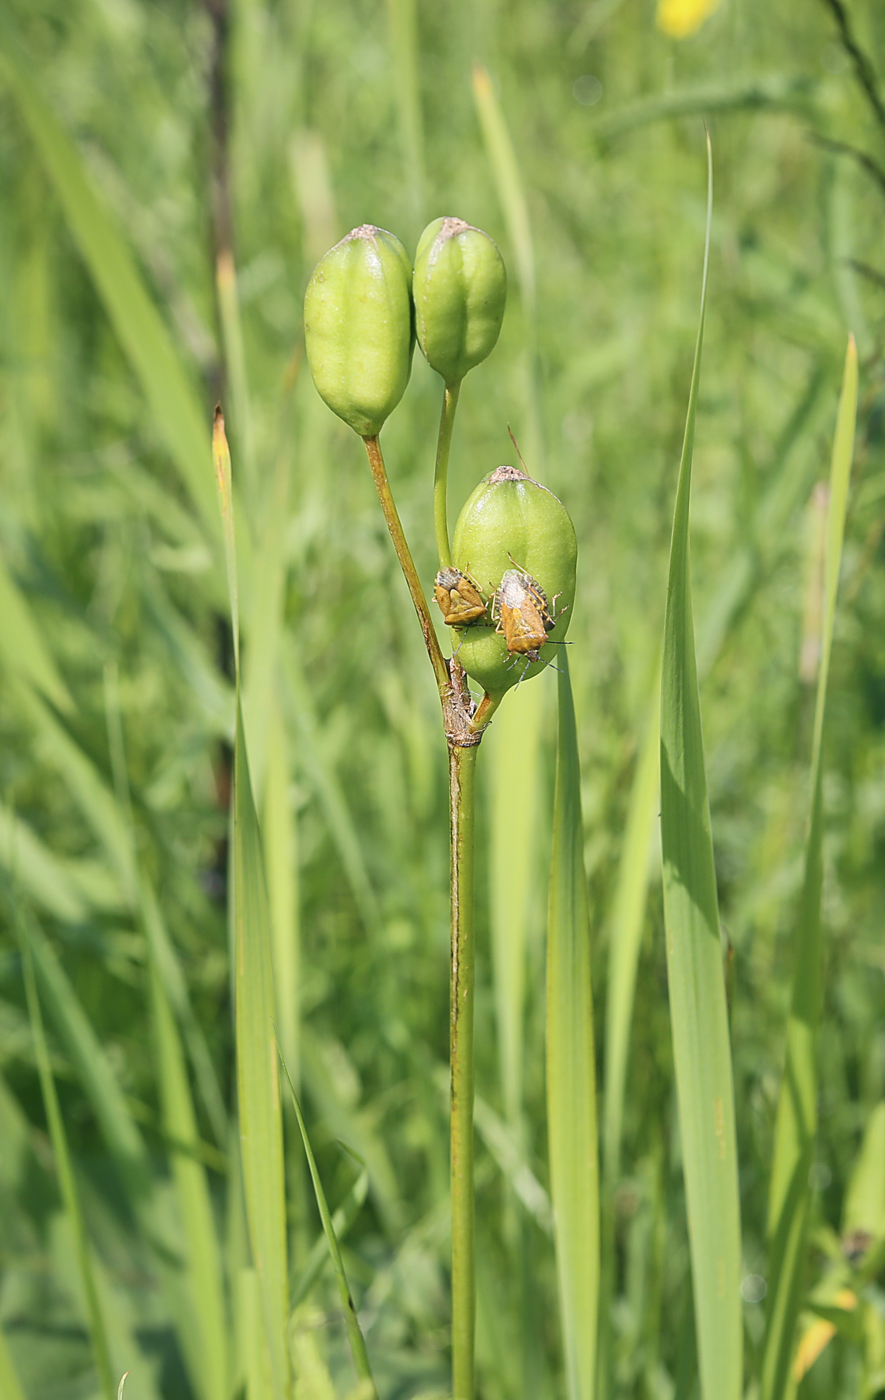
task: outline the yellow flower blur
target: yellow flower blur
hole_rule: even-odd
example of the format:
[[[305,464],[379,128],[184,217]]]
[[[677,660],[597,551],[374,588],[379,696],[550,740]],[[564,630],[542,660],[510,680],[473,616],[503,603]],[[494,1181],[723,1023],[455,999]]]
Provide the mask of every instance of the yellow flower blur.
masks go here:
[[[804,1332],[798,1346],[793,1366],[793,1377],[797,1382],[801,1380],[826,1347],[836,1332],[836,1326],[827,1319],[818,1318],[810,1323]],[[846,1311],[852,1310],[857,1306],[858,1298],[851,1290],[843,1289],[838,1292],[834,1301],[835,1306]]]
[[[685,38],[696,32],[707,18],[717,7],[721,0],[658,0],[657,14],[656,18],[658,28],[664,33],[673,38]]]

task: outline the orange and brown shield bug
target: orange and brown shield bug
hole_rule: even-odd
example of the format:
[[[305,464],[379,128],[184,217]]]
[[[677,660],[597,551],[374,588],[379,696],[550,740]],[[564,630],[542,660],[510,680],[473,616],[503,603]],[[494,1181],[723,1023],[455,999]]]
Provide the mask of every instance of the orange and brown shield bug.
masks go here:
[[[491,618],[496,624],[496,632],[504,636],[507,648],[514,660],[522,654],[530,664],[540,660],[540,649],[547,640],[547,633],[555,628],[556,598],[553,599],[553,612],[549,609],[546,595],[540,584],[526,571],[516,567],[505,572],[491,602]]]
[[[474,624],[486,617],[487,607],[476,582],[469,574],[450,565],[440,570],[436,576],[434,590],[435,599],[442,612],[445,624],[455,627]]]

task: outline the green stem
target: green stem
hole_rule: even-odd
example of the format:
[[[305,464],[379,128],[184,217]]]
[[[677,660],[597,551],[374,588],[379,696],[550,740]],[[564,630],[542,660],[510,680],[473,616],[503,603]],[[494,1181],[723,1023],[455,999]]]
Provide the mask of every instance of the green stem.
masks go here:
[[[446,384],[444,391],[437,446],[434,483],[434,523],[440,568],[450,567],[452,562],[448,533],[447,508],[447,479],[449,456],[455,416],[460,392],[461,381],[452,385]]]
[[[474,1090],[473,1046],[475,978],[474,951],[474,868],[475,770],[478,745],[467,747],[453,743],[449,745],[450,763],[451,880],[451,922],[452,944],[450,1046],[451,1071],[452,1306],[453,1400],[475,1400],[474,1341],[475,1319]]]
[[[387,526],[419,619],[428,653],[441,694],[449,693],[450,685],[449,672],[438,641],[418,573],[408,546],[391,491],[377,434],[363,439],[377,492]]]
[[[503,697],[503,692],[493,695],[486,691],[469,723],[470,732],[481,735],[498,707]]]

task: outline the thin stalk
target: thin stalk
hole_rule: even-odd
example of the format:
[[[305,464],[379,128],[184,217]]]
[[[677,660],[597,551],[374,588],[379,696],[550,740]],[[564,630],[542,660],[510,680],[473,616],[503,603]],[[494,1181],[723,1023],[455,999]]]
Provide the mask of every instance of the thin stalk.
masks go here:
[[[474,855],[476,755],[484,726],[500,699],[487,694],[475,714],[463,670],[454,656],[448,663],[442,654],[420,581],[394,502],[378,440],[377,436],[363,438],[385,520],[416,609],[439,690],[450,757],[451,889],[451,926],[452,938],[450,1042],[451,1086],[452,1296],[453,1400],[475,1400],[474,1342],[476,1302],[473,1115],[474,1111],[473,1037],[475,982],[474,955]],[[457,394],[447,392],[440,432],[441,446],[437,459],[443,462],[443,488]]]
[[[434,523],[440,568],[450,567],[452,562],[448,531],[447,506],[447,478],[450,449],[454,423],[461,385],[460,381],[452,385],[446,384],[444,390],[436,455],[434,485]]]
[[[387,526],[419,619],[428,653],[441,694],[448,691],[451,685],[449,671],[438,641],[418,573],[406,540],[390,488],[382,453],[377,436],[363,438],[377,492]]]
[[[453,1400],[475,1400],[474,1342],[476,1281],[475,1277],[474,1128],[474,1070],[473,1051],[475,979],[474,940],[474,855],[476,746],[466,747],[453,743],[449,745],[450,763],[451,876],[451,923],[452,945],[450,1045],[451,1081],[452,1300]]]
[[[355,1371],[368,1395],[368,1400],[379,1400],[355,1306],[351,1293],[333,1220],[319,1173],[298,1098],[285,1061],[280,1052],[280,1059],[290,1091],[297,1121],[307,1159],[321,1221],[333,1265]]]
[[[105,1322],[93,1265],[91,1249],[78,1197],[69,1149],[44,1032],[42,1014],[30,946],[26,941],[24,932],[20,931],[21,952],[27,1001],[36,1058],[48,1128],[55,1158],[61,1197],[74,1235],[88,1318],[90,1342],[100,1390],[109,1399],[114,1394],[113,1375]]]
[[[492,695],[486,691],[469,723],[470,732],[481,735],[488,724],[503,698],[503,694]]]

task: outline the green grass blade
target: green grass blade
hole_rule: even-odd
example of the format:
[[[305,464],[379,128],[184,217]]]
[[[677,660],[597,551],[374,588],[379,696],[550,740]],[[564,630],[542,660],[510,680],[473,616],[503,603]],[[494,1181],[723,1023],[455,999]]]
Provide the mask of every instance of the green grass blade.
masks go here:
[[[842,1214],[842,1236],[854,1231],[862,1231],[872,1236],[873,1240],[880,1241],[885,1235],[885,1172],[881,1169],[885,1158],[885,1100],[880,1100],[873,1109],[867,1120],[860,1149],[849,1179]]]
[[[0,1326],[0,1392],[5,1400],[26,1400],[3,1328]]]
[[[5,666],[23,676],[60,710],[70,712],[72,708],[70,695],[59,674],[57,668],[26,598],[11,576],[4,562],[0,557],[0,615],[3,619],[3,625],[0,629],[0,651]]]
[[[606,998],[602,1147],[603,1176],[601,1257],[602,1299],[599,1333],[599,1383],[602,1396],[609,1395],[611,1355],[611,1305],[614,1300],[615,1258],[615,1196],[619,1182],[628,1056],[634,1005],[636,980],[648,892],[650,847],[658,806],[660,763],[660,664],[656,663],[651,709],[634,773],[609,929],[608,972]]]
[[[194,1376],[203,1400],[227,1400],[230,1391],[227,1348],[228,1327],[225,1313],[221,1259],[205,1169],[192,1149],[198,1142],[198,1132],[181,1040],[165,985],[152,949],[150,979],[156,1050],[156,1062],[163,1112],[163,1127],[168,1136],[182,1144],[182,1149],[172,1151],[172,1165],[182,1237],[182,1246],[197,1335],[192,1341],[199,1360]]]
[[[661,737],[661,822],[664,904],[669,990],[701,1382],[702,1400],[738,1400],[742,1392],[742,1321],[740,1287],[741,1242],[732,1066],[695,653],[690,576],[689,517],[692,456],[703,338],[712,200],[712,177],[708,145],[708,214],[700,317],[672,534],[662,670]]]
[[[216,269],[216,283],[227,381],[234,410],[234,433],[238,462],[242,464],[243,480],[247,495],[254,497],[257,482],[253,424],[248,383],[242,322],[235,264],[229,250],[219,252]]]
[[[489,73],[483,66],[476,64],[472,73],[473,93],[489,163],[503,213],[514,257],[524,320],[527,421],[522,431],[524,452],[532,470],[542,471],[544,446],[540,394],[540,374],[537,349],[537,281],[531,224],[525,189],[514,145]]]
[[[46,1043],[39,997],[29,941],[22,927],[20,937],[27,1001],[37,1064],[49,1132],[56,1164],[63,1205],[74,1234],[76,1252],[85,1299],[90,1340],[101,1389],[108,1400],[112,1400],[114,1389],[108,1338],[92,1263],[91,1250],[80,1206],[65,1130]]]
[[[126,240],[97,197],[76,146],[43,97],[31,67],[14,36],[8,17],[0,27],[0,66],[62,206],[71,231],[122,346],[143,388],[154,420],[212,539],[218,538],[217,512],[206,467],[208,456],[203,417],[196,394],[184,370],[171,337],[145,287]]]
[[[87,906],[71,877],[65,864],[49,850],[34,832],[6,806],[0,803],[0,865],[28,897],[54,917],[64,922],[78,923],[86,918]]]
[[[653,698],[642,745],[636,763],[609,930],[609,966],[606,1004],[603,1136],[604,1175],[609,1187],[615,1188],[619,1171],[627,1064],[636,977],[648,888],[649,850],[656,814],[659,785],[660,724],[660,670],[656,664]]]
[[[239,591],[235,534],[231,457],[226,435],[223,411],[220,404],[215,409],[212,438],[212,457],[215,474],[217,501],[222,524],[225,560],[230,606],[235,668],[239,685],[239,662],[240,628]]]
[[[118,877],[126,897],[132,900],[136,882],[134,856],[130,830],[120,811],[118,803],[91,760],[73,738],[67,728],[31,687],[19,680],[10,683],[9,692],[37,736],[41,756],[48,760],[61,776],[104,849]]]
[[[400,135],[405,164],[406,181],[410,196],[410,213],[419,225],[423,220],[425,181],[424,158],[424,143],[419,74],[419,54],[417,9],[416,0],[387,0],[388,27],[395,74],[395,88]]]
[[[79,1076],[80,1082],[92,1106],[107,1146],[119,1165],[135,1210],[151,1190],[152,1175],[149,1157],[141,1134],[134,1121],[105,1054],[67,976],[48,941],[33,921],[29,921],[25,931],[29,948],[39,980],[44,1002]]]
[[[537,877],[537,862],[528,857],[516,863],[513,859],[513,812],[519,810],[526,852],[534,851],[539,828],[540,746],[544,692],[541,687],[520,686],[496,715],[495,724],[486,740],[490,790],[489,893],[495,1005],[504,1114],[511,1132],[521,1141],[526,964],[533,877]],[[519,764],[513,763],[513,753],[520,753]]]
[[[339,1294],[344,1312],[346,1327],[354,1365],[358,1378],[372,1387],[369,1393],[373,1400],[378,1400],[365,1345],[347,1279],[340,1248],[333,1221],[310,1142],[300,1105],[284,1061],[283,1065],[307,1159],[317,1204],[336,1278]]]
[[[290,1308],[293,1312],[308,1296],[330,1257],[327,1237],[321,1233],[311,1249],[302,1271],[295,1283],[290,1300]],[[367,1195],[369,1178],[365,1169],[360,1173],[344,1200],[332,1215],[332,1224],[334,1233],[339,1242],[345,1238],[358,1215]]]
[[[263,1334],[260,1288],[256,1269],[244,1266],[238,1276],[237,1297],[235,1309],[239,1358],[238,1375],[238,1394],[244,1394],[246,1400],[265,1400],[273,1393],[272,1380],[269,1374],[269,1360]]]
[[[258,824],[252,794],[241,709],[238,704],[235,752],[233,870],[236,968],[235,974],[237,1078],[244,1188],[252,1256],[258,1274],[263,1319],[270,1356],[275,1397],[282,1400],[288,1395],[287,1304],[287,1243],[283,1164],[282,1121],[273,1020],[274,998],[271,933]]]
[[[74,1065],[84,1091],[91,1104],[107,1147],[117,1164],[142,1235],[156,1253],[168,1307],[195,1387],[199,1391],[198,1375],[203,1364],[194,1341],[194,1299],[182,1274],[182,1258],[165,1216],[146,1145],[104,1051],[65,972],[50,945],[33,921],[29,921],[24,929],[46,1007]]]
[[[266,770],[263,809],[263,831],[269,905],[273,939],[273,956],[276,984],[276,1023],[279,1042],[295,1080],[299,1079],[300,1049],[300,957],[297,828],[290,797],[291,770],[288,741],[280,710],[279,697],[274,693],[269,708],[268,747],[273,759]]]
[[[549,1149],[560,1304],[569,1400],[592,1400],[595,1388],[596,1342],[599,1275],[599,1182],[589,916],[583,853],[583,829],[576,724],[566,656],[561,657],[558,681],[559,715],[548,928],[547,999],[547,1094]]]
[[[251,783],[240,694],[239,607],[230,455],[220,408],[216,410],[212,447],[225,548],[237,682],[237,696],[234,769],[232,868],[234,935],[237,1081],[243,1182],[250,1246],[257,1277],[274,1397],[278,1400],[288,1400],[290,1385],[288,1338],[288,1270],[282,1122],[274,1016],[274,984],[271,929],[259,828]]]
[[[405,1221],[403,1206],[398,1193],[398,1180],[390,1159],[384,1139],[365,1113],[345,1102],[330,1073],[322,1044],[306,1025],[301,1039],[302,1071],[305,1088],[335,1137],[342,1141],[367,1168],[372,1198],[386,1229],[394,1239],[401,1234]]]
[[[760,1394],[763,1400],[779,1400],[789,1375],[796,1323],[802,1295],[805,1239],[811,1194],[810,1175],[817,1129],[818,1047],[822,994],[823,934],[821,918],[823,814],[822,787],[822,748],[828,677],[856,421],[858,382],[857,354],[853,336],[848,343],[831,466],[827,528],[824,611],[813,735],[810,820],[805,852],[805,872],[798,908],[790,1011],[787,1024],[785,1068],[779,1096],[769,1202],[769,1266],[767,1327],[763,1356]]]
[[[473,90],[483,136],[515,257],[518,283],[527,318],[534,319],[536,301],[536,279],[532,237],[528,209],[516,152],[489,73],[482,65],[476,64],[472,72]]]
[[[356,822],[342,782],[323,752],[321,727],[303,670],[291,647],[286,655],[284,672],[287,690],[288,712],[298,729],[302,742],[299,758],[325,813],[331,838],[337,849],[358,910],[368,933],[380,936],[384,927],[378,900],[368,871]]]

